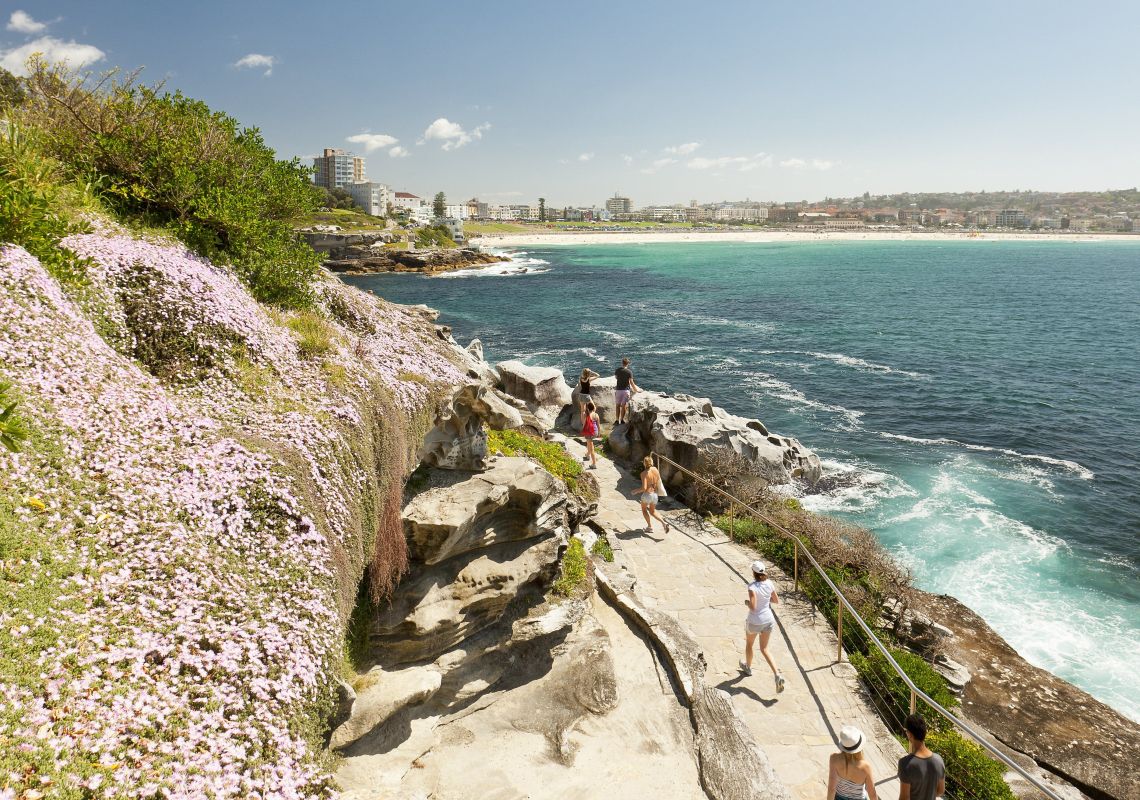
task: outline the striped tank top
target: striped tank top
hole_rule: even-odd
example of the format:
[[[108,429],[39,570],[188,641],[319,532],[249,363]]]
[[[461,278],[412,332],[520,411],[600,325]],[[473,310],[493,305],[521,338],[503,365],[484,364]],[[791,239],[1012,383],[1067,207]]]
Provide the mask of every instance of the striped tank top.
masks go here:
[[[865,783],[859,783],[857,784],[839,775],[835,792],[836,800],[862,800],[865,796]]]

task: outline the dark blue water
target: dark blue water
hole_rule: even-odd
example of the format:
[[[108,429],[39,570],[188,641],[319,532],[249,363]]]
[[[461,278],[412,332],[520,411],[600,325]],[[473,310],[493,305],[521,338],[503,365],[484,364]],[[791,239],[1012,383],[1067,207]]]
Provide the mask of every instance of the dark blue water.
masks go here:
[[[606,374],[622,355],[631,357],[638,382],[649,388],[708,396],[735,414],[757,417],[774,430],[797,437],[820,454],[829,476],[824,493],[803,496],[805,506],[867,525],[912,570],[920,587],[954,595],[979,612],[1025,657],[1080,686],[1136,720],[1140,716],[1140,493],[1140,243],[944,242],[677,243],[533,248],[519,260],[529,272],[511,276],[500,266],[448,276],[384,275],[349,279],[394,301],[433,305],[462,341],[479,336],[491,361],[517,357],[561,367],[571,376],[586,365]]]

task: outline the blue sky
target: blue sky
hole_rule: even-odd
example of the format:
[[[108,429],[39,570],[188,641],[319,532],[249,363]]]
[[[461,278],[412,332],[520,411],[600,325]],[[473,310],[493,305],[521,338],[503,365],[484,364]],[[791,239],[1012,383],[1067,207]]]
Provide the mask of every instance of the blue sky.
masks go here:
[[[89,62],[89,69],[146,67],[145,77],[199,98],[260,129],[282,156],[310,156],[324,147],[343,147],[367,156],[369,177],[415,193],[522,203],[544,195],[550,205],[599,204],[616,191],[641,204],[735,199],[792,200],[905,191],[1070,190],[1130,187],[1140,183],[1140,46],[1140,3],[1122,0],[1087,7],[1067,2],[940,3],[608,2],[545,3],[405,2],[159,2],[22,2],[0,6],[0,64],[12,69],[31,47]]]

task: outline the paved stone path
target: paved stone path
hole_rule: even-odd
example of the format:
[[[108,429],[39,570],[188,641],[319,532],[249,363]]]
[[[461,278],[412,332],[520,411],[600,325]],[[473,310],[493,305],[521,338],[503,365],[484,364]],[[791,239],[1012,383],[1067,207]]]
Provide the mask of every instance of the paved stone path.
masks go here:
[[[791,576],[772,570],[781,601],[776,610],[778,625],[768,649],[787,682],[785,692],[776,694],[772,674],[756,647],[752,677],[744,677],[737,666],[743,658],[746,585],[751,578],[749,564],[756,556],[676,503],[668,501],[658,511],[675,527],[667,536],[655,521],[652,535],[647,534],[639,505],[631,493],[641,483],[601,457],[595,475],[602,492],[597,521],[606,530],[619,564],[637,576],[636,593],[643,603],[680,620],[703,647],[708,666],[704,681],[729,693],[778,774],[795,798],[817,800],[826,797],[828,757],[837,750],[838,730],[849,723],[858,726],[868,739],[864,751],[871,764],[880,796],[891,800],[899,795],[894,765],[904,752],[861,693],[853,666],[836,663],[837,638],[826,621],[804,598],[793,596]],[[581,459],[586,449],[571,439],[567,450]]]

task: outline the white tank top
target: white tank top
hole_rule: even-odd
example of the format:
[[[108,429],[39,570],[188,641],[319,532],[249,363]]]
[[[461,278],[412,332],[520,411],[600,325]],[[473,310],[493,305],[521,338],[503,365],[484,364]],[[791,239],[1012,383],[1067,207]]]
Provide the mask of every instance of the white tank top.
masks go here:
[[[770,605],[771,595],[777,590],[774,584],[769,578],[762,581],[754,581],[748,585],[749,592],[757,597],[756,609],[749,612],[747,622],[754,625],[759,625],[774,622],[774,617]]]

